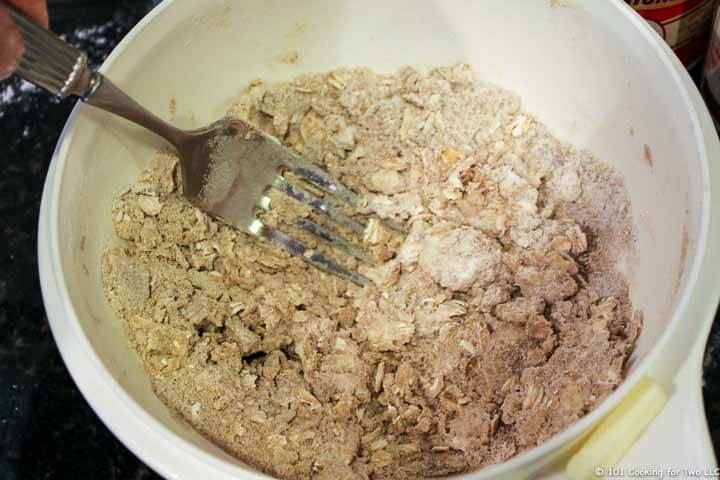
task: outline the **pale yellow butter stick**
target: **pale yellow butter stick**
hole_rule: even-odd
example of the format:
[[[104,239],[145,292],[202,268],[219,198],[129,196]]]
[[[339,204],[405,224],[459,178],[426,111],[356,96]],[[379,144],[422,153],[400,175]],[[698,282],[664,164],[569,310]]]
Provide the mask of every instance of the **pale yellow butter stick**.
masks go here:
[[[606,472],[618,462],[650,423],[660,413],[669,398],[663,388],[658,384],[647,378],[642,378],[637,385],[618,405],[615,409],[604,418],[575,455],[569,461],[566,468],[566,474],[570,480],[596,479],[603,476],[601,472]]]

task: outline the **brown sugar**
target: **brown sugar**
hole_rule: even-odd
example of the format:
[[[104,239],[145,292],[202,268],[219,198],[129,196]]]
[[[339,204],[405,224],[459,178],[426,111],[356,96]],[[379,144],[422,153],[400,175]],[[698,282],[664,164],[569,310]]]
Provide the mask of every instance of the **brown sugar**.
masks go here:
[[[377,285],[363,289],[317,271],[303,262],[212,219],[190,205],[180,196],[176,157],[159,153],[136,182],[116,198],[112,214],[116,233],[126,244],[105,251],[102,277],[110,304],[125,324],[130,345],[140,356],[158,396],[202,433],[229,452],[267,472],[286,479],[415,479],[469,471],[504,461],[563,430],[598,405],[623,379],[623,368],[638,336],[641,316],[632,314],[625,278],[614,268],[617,251],[631,249],[631,213],[622,178],[590,155],[557,141],[541,123],[522,111],[516,95],[478,80],[466,65],[422,72],[406,68],[394,75],[378,75],[366,69],[342,69],[274,85],[256,81],[245,88],[229,113],[250,121],[361,193],[364,212],[403,225],[409,235],[397,240],[372,219],[365,233],[366,246],[383,260],[378,267],[361,269]],[[302,209],[280,202],[279,212],[289,215],[308,215]]]

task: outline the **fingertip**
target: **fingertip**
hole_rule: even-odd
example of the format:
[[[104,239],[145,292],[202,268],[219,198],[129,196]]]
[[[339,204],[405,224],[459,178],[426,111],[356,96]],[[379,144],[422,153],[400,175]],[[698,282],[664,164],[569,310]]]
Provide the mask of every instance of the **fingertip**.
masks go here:
[[[32,20],[46,28],[49,26],[49,21],[46,0],[5,0],[10,4],[22,12]]]
[[[8,78],[16,69],[24,51],[24,45],[20,34],[15,27],[11,24],[7,26],[2,26],[2,20],[0,20],[0,29],[2,29],[0,36],[0,79]],[[0,15],[5,12],[0,12]]]
[[[45,2],[45,0],[41,0],[34,5],[32,12],[33,19],[45,28],[49,28],[49,17],[47,8]]]

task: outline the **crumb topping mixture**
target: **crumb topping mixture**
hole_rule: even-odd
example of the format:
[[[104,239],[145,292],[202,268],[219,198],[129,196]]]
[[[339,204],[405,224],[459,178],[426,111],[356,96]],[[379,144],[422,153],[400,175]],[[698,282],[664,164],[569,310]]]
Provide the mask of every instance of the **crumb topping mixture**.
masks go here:
[[[105,251],[102,264],[105,290],[112,307],[126,325],[129,342],[142,361],[158,396],[203,434],[233,454],[267,472],[288,479],[415,479],[468,471],[504,461],[558,433],[593,409],[623,380],[623,367],[639,335],[641,316],[632,312],[626,281],[613,265],[616,252],[631,248],[631,217],[628,196],[620,177],[589,154],[557,141],[541,123],[523,111],[516,95],[478,80],[471,68],[462,65],[421,72],[408,68],[387,76],[359,68],[304,75],[283,84],[252,83],[243,89],[229,114],[248,120],[361,193],[363,214],[372,214],[362,241],[381,260],[376,267],[359,266],[376,285],[362,289],[315,270],[304,263],[204,215],[181,198],[176,157],[159,153],[136,182],[117,196],[112,212],[115,231],[125,244]],[[269,223],[284,215],[309,216],[308,210],[281,200]],[[377,218],[400,224],[409,232],[403,239]]]

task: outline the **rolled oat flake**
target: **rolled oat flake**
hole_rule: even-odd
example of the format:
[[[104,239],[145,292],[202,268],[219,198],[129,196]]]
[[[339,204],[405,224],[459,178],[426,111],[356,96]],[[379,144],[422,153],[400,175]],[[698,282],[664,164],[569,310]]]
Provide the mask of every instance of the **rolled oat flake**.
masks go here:
[[[625,2],[637,11],[665,40],[673,49],[685,66],[690,69],[698,65],[703,60],[715,10],[719,0],[625,0]]]

